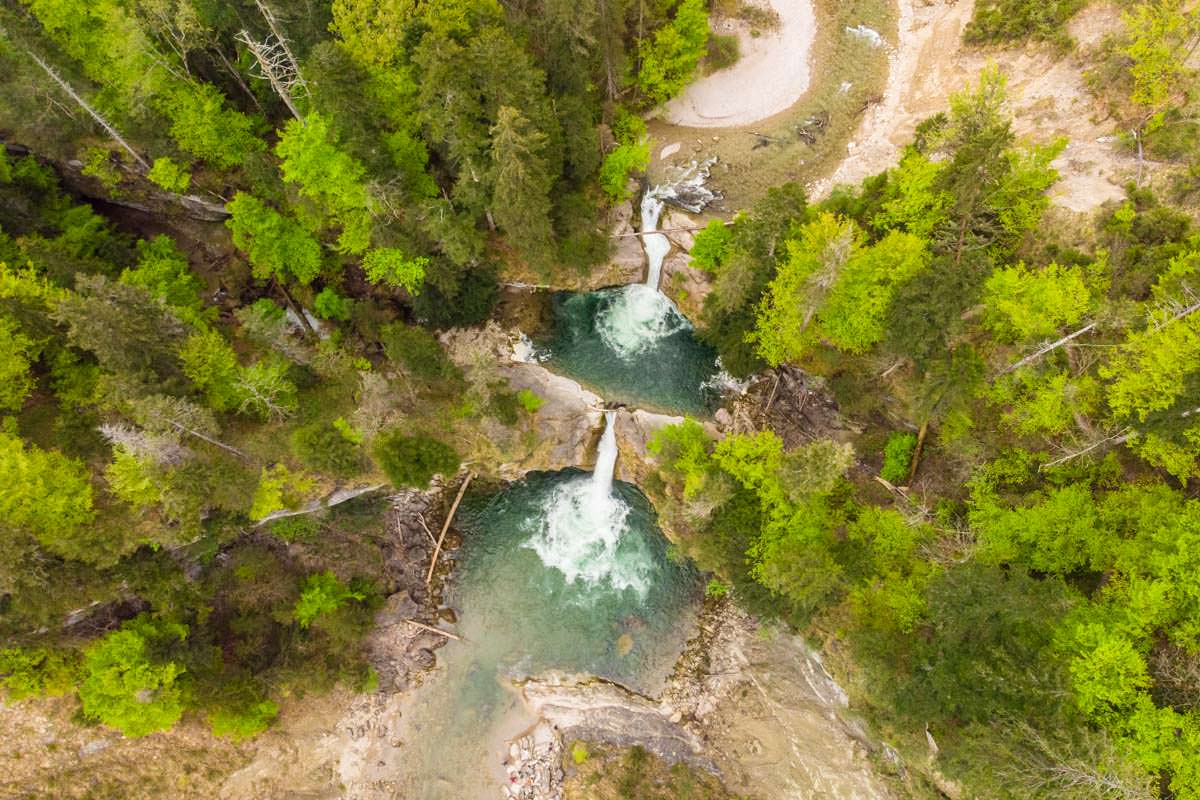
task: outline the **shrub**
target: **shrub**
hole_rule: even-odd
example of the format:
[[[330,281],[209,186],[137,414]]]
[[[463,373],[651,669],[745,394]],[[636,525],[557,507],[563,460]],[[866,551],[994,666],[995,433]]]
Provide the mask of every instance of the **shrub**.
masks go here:
[[[249,515],[252,520],[260,520],[277,511],[296,508],[315,487],[315,481],[305,475],[291,472],[281,463],[262,469],[259,483],[255,491]]]
[[[314,306],[317,316],[327,320],[349,321],[354,303],[350,298],[343,297],[330,287],[325,287],[314,299]]]
[[[884,460],[881,472],[881,477],[894,484],[900,485],[907,481],[913,456],[915,452],[917,438],[914,434],[906,432],[893,432],[889,438],[884,450]]]
[[[738,39],[733,35],[713,35],[709,36],[704,64],[704,71],[709,74],[728,68],[737,62],[740,57],[740,51]]]
[[[190,185],[192,175],[185,165],[179,164],[169,157],[156,158],[147,176],[150,181],[168,191],[180,194],[187,191]]]
[[[142,615],[91,644],[86,650],[84,662],[84,678],[78,689],[84,716],[106,724],[132,738],[173,727],[184,711],[184,692],[179,680],[185,671],[182,666],[162,657],[163,650],[186,637],[187,627]]]
[[[530,389],[522,389],[517,394],[518,401],[521,405],[528,413],[533,414],[537,412],[545,402],[543,398],[538,395]]]
[[[380,436],[375,445],[375,455],[382,469],[394,486],[426,488],[434,474],[453,475],[458,469],[460,462],[458,454],[449,446],[438,440],[421,434],[410,437],[394,431]]]
[[[644,142],[620,145],[607,155],[600,169],[600,185],[612,202],[619,202],[627,199],[632,195],[627,186],[629,174],[643,172],[649,163],[649,144]]]
[[[292,451],[304,466],[315,471],[329,474],[340,477],[349,477],[359,472],[361,467],[360,452],[358,446],[333,425],[322,422],[304,426],[294,431],[291,437]]]
[[[37,648],[11,648],[0,650],[0,686],[6,690],[9,699],[18,700],[32,696],[54,696],[63,694],[72,689],[75,682],[75,662],[68,653]]]
[[[690,252],[691,264],[710,272],[716,271],[727,258],[733,235],[733,228],[720,220],[711,220],[704,229],[696,234],[693,246]]]
[[[1065,23],[1086,4],[1086,0],[981,0],[975,7],[973,17],[964,31],[964,41],[970,44],[982,44],[997,43],[1022,39],[1029,37],[1054,43],[1065,48],[1070,46],[1070,38],[1064,29]]]
[[[367,253],[363,261],[363,269],[371,283],[383,283],[391,286],[405,288],[410,294],[417,295],[424,281],[429,259],[425,257],[416,257],[410,258],[401,250],[393,248],[378,248]]]
[[[362,601],[365,597],[363,594],[352,590],[344,584],[330,571],[311,575],[305,580],[301,594],[293,610],[293,617],[301,628],[307,628],[320,616],[334,612],[350,600]]]
[[[431,380],[448,377],[453,371],[453,366],[448,360],[438,340],[428,331],[422,328],[397,322],[384,327],[381,332],[381,341],[387,358],[397,365],[401,365],[416,378]]]

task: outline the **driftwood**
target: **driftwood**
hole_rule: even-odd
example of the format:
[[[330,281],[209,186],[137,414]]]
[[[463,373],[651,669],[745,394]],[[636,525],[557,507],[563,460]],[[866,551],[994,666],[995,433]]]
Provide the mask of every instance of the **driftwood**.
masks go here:
[[[474,473],[469,473],[461,485],[454,501],[441,529],[439,536],[436,542],[425,582],[427,587],[430,583],[436,567],[444,538],[467,488],[474,476]]]
[[[443,630],[417,621],[409,618],[404,621],[416,627],[442,636],[452,640],[461,642],[466,641],[460,636]]]

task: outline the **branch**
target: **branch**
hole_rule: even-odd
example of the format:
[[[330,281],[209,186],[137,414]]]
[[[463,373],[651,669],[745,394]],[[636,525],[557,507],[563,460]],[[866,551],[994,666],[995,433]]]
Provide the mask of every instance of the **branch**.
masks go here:
[[[232,453],[247,461],[252,461],[251,457],[242,451],[183,425],[173,420],[168,419],[167,422],[182,432],[189,434],[220,448]]]
[[[1046,354],[1064,345],[1095,328],[1097,323],[1093,322],[1080,329],[1044,347],[1004,369],[993,378],[993,381],[1028,364]]]

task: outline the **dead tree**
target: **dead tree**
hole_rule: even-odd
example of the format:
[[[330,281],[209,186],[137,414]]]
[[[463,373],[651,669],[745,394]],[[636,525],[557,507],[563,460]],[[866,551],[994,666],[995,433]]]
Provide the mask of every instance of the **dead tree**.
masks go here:
[[[150,170],[150,165],[120,134],[107,120],[76,92],[70,84],[64,79],[46,62],[31,50],[25,50],[30,58],[81,108],[98,124],[103,128],[110,138],[130,154],[136,163],[146,171]]]
[[[285,104],[296,119],[303,122],[303,117],[296,104],[296,97],[308,97],[308,90],[297,61],[272,12],[261,0],[256,0],[256,5],[270,29],[270,35],[262,41],[256,40],[244,29],[237,34],[236,39],[246,45],[258,64],[262,79],[267,80],[275,92]]]

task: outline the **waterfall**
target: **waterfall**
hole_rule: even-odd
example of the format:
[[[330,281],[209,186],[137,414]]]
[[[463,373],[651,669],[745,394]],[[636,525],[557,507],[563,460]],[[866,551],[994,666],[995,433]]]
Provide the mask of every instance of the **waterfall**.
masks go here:
[[[618,450],[615,435],[615,419],[616,411],[607,409],[604,413],[605,419],[605,428],[599,446],[596,464],[592,474],[591,483],[593,494],[598,501],[609,498],[612,493],[613,480]]]
[[[661,187],[655,187],[644,194],[641,205],[642,243],[648,265],[645,285],[658,292],[662,265],[669,252],[671,245],[669,239],[662,233],[646,233],[650,231],[657,231],[661,215],[664,209],[664,202],[660,195]]]
[[[591,591],[632,590],[644,597],[653,581],[653,569],[644,554],[628,543],[623,544],[630,507],[613,489],[614,472],[618,451],[615,433],[615,411],[605,410],[606,425],[599,447],[596,465],[591,476],[583,476],[556,487],[548,500],[545,511],[536,522],[538,528],[526,545],[537,553],[543,564],[561,572],[568,583],[576,583],[589,591],[580,597],[593,598]]]

